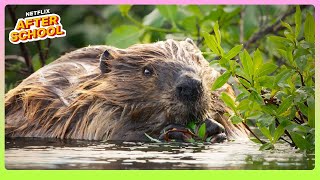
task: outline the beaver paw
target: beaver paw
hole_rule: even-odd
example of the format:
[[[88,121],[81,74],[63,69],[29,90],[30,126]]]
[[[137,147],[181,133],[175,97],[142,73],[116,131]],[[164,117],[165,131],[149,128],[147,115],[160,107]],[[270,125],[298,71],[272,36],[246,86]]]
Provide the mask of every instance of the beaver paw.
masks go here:
[[[204,122],[206,126],[206,130],[205,139],[209,137],[211,137],[210,140],[211,143],[220,143],[226,140],[227,138],[226,134],[225,133],[225,129],[221,124],[210,118],[207,118]]]
[[[210,140],[211,143],[220,143],[224,142],[227,138],[226,134],[225,133],[222,133],[218,134],[214,136],[212,136],[212,138]]]

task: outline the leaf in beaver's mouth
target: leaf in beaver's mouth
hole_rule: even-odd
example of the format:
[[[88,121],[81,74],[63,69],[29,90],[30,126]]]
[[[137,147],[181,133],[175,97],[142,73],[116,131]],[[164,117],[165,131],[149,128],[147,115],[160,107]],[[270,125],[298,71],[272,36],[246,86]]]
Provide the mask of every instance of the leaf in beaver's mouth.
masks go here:
[[[200,139],[205,140],[206,139],[205,135],[206,137],[206,124],[204,123],[202,123],[199,129],[197,134],[199,138],[202,138]]]
[[[187,128],[188,128],[193,132],[195,132],[197,125],[196,126],[196,121],[191,121],[187,124]]]

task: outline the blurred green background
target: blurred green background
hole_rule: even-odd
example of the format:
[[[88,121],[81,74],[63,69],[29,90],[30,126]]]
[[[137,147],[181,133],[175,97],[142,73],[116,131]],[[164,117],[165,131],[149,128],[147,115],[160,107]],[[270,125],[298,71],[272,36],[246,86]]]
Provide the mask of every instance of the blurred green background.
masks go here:
[[[214,24],[219,21],[222,43],[222,47],[229,51],[234,45],[243,43],[245,48],[249,51],[253,49],[259,48],[267,58],[277,60],[273,53],[270,53],[270,43],[266,43],[266,35],[272,34],[279,35],[285,29],[279,25],[279,18],[283,17],[288,24],[293,24],[293,12],[294,6],[248,6],[222,5],[218,6],[212,5],[181,5],[177,6],[173,5],[167,6],[142,5],[106,6],[18,6],[6,6],[5,19],[5,35],[6,39],[5,48],[5,76],[6,92],[10,89],[16,86],[19,82],[44,65],[49,63],[65,53],[76,49],[90,45],[105,44],[115,46],[121,48],[125,48],[133,44],[140,43],[148,43],[171,38],[178,40],[182,40],[188,37],[193,39],[198,45],[202,51],[206,51],[207,47],[203,41],[202,33],[207,32],[212,33]],[[19,45],[15,45],[10,43],[7,37],[15,25],[14,19],[21,18],[25,18],[25,12],[49,8],[50,12],[60,15],[62,24],[68,35],[63,38],[48,39],[36,42],[23,43]],[[257,32],[264,30],[269,27],[274,28],[259,37],[255,41],[251,42]],[[313,6],[308,7],[302,7],[313,13]],[[206,55],[207,60],[216,58],[211,55]],[[24,62],[26,57],[30,59],[29,65]]]

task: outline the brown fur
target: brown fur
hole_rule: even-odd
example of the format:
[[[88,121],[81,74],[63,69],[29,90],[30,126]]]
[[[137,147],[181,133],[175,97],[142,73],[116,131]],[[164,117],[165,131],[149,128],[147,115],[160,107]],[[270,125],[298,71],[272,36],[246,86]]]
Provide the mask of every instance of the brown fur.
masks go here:
[[[6,131],[6,137],[47,137],[81,139],[98,140],[145,140],[145,133],[157,137],[162,129],[169,123],[185,124],[193,118],[202,119],[210,117],[220,123],[226,128],[229,138],[246,137],[247,133],[242,126],[234,125],[228,121],[224,113],[229,111],[218,97],[222,91],[229,91],[232,95],[232,88],[225,86],[216,92],[211,92],[210,88],[215,79],[219,76],[218,72],[211,68],[197,47],[189,41],[179,41],[168,40],[150,44],[142,44],[133,46],[126,49],[119,49],[108,46],[93,46],[80,49],[65,55],[34,73],[15,88],[8,92],[5,97]],[[181,75],[194,77],[202,80],[203,94],[198,101],[191,105],[185,105],[176,98],[174,91],[177,81]],[[105,62],[110,69],[109,73],[101,73],[99,66],[99,57],[106,50],[110,50],[113,58]],[[142,72],[145,66],[151,67],[155,70],[153,76],[145,77]]]

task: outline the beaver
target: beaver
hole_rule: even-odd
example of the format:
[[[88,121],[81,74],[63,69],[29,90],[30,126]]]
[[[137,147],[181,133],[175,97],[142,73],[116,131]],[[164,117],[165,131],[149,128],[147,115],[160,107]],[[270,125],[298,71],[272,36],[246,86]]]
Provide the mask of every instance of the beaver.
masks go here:
[[[67,139],[106,140],[141,141],[147,140],[145,133],[153,137],[158,137],[162,129],[171,124],[179,124],[184,126],[191,120],[208,121],[212,124],[207,126],[213,134],[225,133],[229,139],[232,138],[247,137],[247,132],[242,125],[233,125],[224,114],[230,111],[219,98],[221,92],[227,92],[232,95],[233,91],[230,86],[226,85],[216,91],[211,91],[211,86],[220,73],[210,67],[201,52],[192,40],[188,38],[183,41],[176,41],[171,39],[148,44],[137,44],[124,49],[103,45],[85,47],[66,54],[40,69],[21,82],[18,86],[8,92],[5,96],[5,129],[6,137],[47,137]]]

